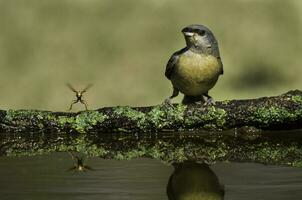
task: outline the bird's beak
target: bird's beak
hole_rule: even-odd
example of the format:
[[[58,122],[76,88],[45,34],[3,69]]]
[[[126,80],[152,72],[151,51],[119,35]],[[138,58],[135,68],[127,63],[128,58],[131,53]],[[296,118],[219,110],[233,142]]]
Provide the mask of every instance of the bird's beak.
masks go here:
[[[186,36],[192,37],[194,34],[195,33],[189,32],[184,32],[182,33]]]

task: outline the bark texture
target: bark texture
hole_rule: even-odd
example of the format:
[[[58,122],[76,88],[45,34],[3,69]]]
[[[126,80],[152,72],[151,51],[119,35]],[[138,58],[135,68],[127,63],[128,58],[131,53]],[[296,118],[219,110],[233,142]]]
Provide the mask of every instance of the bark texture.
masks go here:
[[[257,99],[239,100],[229,100],[218,102],[214,105],[206,106],[200,104],[184,105],[180,104],[168,105],[163,104],[149,107],[133,107],[123,106],[103,108],[97,110],[74,113],[42,111],[34,110],[0,110],[0,132],[24,132],[31,133],[42,132],[46,133],[63,132],[75,132],[79,133],[98,132],[152,132],[173,131],[196,130],[224,130],[246,126],[251,126],[260,129],[295,129],[302,128],[302,91],[296,90],[279,96],[271,97],[265,97]]]

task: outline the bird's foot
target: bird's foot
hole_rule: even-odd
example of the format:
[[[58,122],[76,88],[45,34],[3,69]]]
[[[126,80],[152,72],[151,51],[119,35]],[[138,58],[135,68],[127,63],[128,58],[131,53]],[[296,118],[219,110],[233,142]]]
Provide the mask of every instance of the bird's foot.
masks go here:
[[[202,100],[194,102],[194,104],[198,105],[199,106],[203,106],[205,103],[205,101]]]
[[[163,106],[168,107],[173,107],[173,105],[171,99],[172,98],[167,98],[167,100],[166,98],[162,104]]]

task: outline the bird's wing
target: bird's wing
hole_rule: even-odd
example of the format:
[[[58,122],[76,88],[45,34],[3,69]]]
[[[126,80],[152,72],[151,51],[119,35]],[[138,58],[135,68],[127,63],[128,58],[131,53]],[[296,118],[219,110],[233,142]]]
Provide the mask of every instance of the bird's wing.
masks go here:
[[[165,76],[169,79],[171,79],[171,76],[173,72],[174,68],[178,61],[179,57],[179,55],[186,51],[188,49],[186,48],[182,49],[181,50],[174,53],[170,58],[166,66],[165,72]]]
[[[171,79],[171,76],[173,72],[175,66],[178,61],[179,57],[178,55],[173,54],[170,58],[166,66],[165,72],[165,76],[169,79]]]
[[[217,57],[218,61],[219,59],[221,69],[220,70],[220,74],[222,75],[224,73],[222,60],[221,61],[221,57]]]
[[[216,42],[217,45],[214,45],[213,51],[213,55],[217,58],[220,64],[221,69],[220,70],[220,74],[223,74],[224,73],[222,59],[221,59],[219,50],[218,46],[217,41]]]

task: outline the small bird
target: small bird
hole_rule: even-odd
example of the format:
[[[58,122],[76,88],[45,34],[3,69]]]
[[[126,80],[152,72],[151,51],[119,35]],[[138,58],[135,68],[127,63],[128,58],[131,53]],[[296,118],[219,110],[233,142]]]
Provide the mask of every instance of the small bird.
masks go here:
[[[88,110],[88,107],[86,101],[82,99],[83,95],[83,93],[84,93],[93,85],[91,84],[90,84],[85,88],[81,91],[79,91],[75,90],[71,84],[67,83],[66,85],[75,93],[76,93],[76,100],[73,100],[70,106],[69,110],[71,110],[74,103],[75,104],[79,102],[85,105],[85,109]]]
[[[220,55],[217,42],[212,32],[204,25],[198,25],[190,25],[182,29],[183,34],[186,42],[186,47],[174,53],[169,60],[166,66],[165,75],[172,83],[173,87],[173,94],[165,101],[170,103],[172,98],[178,96],[179,91],[185,95],[182,102],[184,104],[194,103],[199,101],[204,102],[206,96],[206,104],[214,103],[212,99],[208,94],[208,91],[213,88],[217,81],[219,76],[223,74],[223,66]]]

